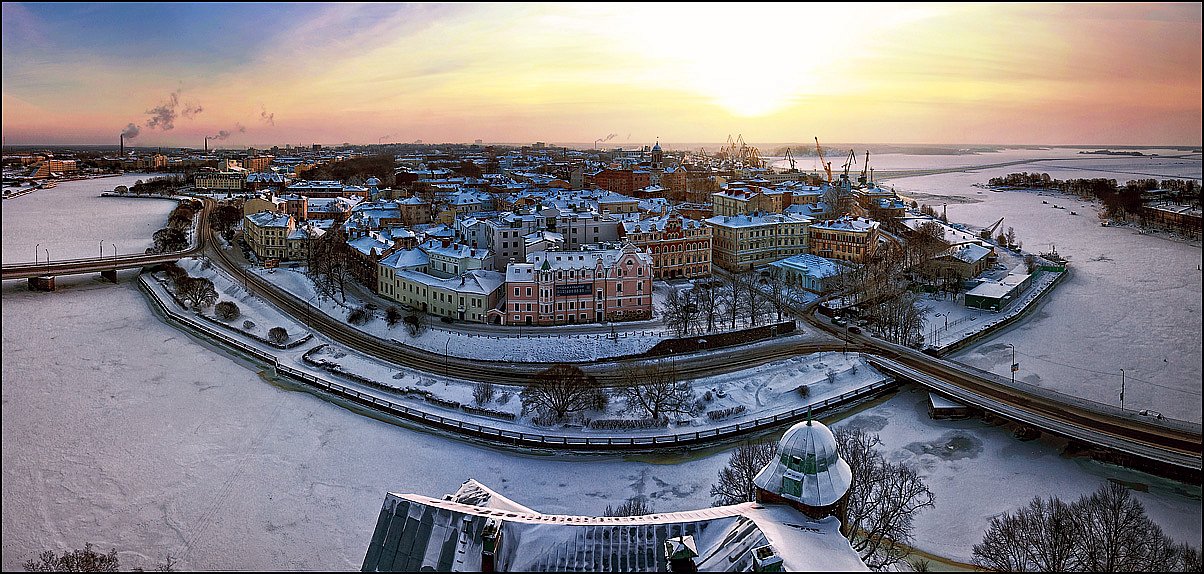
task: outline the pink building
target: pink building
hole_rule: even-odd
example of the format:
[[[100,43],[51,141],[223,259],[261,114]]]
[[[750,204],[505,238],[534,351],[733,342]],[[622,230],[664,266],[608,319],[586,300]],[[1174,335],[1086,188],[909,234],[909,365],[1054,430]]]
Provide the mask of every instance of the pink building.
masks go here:
[[[512,263],[507,266],[503,304],[490,312],[490,322],[506,324],[548,325],[648,319],[652,317],[652,261],[650,256],[629,243],[621,249],[573,251],[539,251],[528,254],[528,263]]]

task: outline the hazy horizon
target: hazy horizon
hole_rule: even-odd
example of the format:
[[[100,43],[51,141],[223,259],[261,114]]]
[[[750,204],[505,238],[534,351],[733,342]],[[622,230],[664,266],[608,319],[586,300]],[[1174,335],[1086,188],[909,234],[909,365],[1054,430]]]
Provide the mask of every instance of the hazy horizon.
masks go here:
[[[116,145],[119,133],[128,133],[127,145],[202,148],[208,135],[211,147],[272,146],[263,142],[374,143],[389,141],[530,143],[536,141],[585,147],[596,141],[610,144],[715,145],[741,133],[751,145],[806,145],[817,134],[822,142],[899,142],[891,145],[1092,146],[1201,146],[1201,4],[799,4],[677,5],[541,4],[3,4],[3,137],[11,145]]]

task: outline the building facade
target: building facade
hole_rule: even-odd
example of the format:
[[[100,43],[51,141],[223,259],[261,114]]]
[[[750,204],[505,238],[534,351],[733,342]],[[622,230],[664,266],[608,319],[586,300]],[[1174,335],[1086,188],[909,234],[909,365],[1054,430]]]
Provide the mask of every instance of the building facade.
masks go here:
[[[621,249],[586,251],[545,251],[530,253],[527,263],[510,264],[507,268],[504,304],[496,311],[494,321],[507,324],[550,325],[648,319],[652,317],[652,261],[649,254],[641,252],[633,245],[627,244]]]
[[[623,241],[631,243],[652,256],[654,279],[694,278],[711,276],[712,228],[696,220],[685,218],[674,212],[662,217],[624,223]]]
[[[875,254],[879,236],[879,223],[870,219],[846,217],[834,220],[817,221],[810,226],[811,252],[822,257],[838,259],[855,263],[864,263]]]
[[[296,228],[296,223],[290,215],[280,212],[264,211],[244,216],[244,238],[252,250],[261,261],[269,259],[283,259],[287,257],[287,239]]]
[[[712,242],[713,248],[712,263],[732,272],[741,272],[794,255],[807,252],[809,242],[808,227],[812,220],[804,216],[788,214],[715,216],[704,221],[713,229]]]

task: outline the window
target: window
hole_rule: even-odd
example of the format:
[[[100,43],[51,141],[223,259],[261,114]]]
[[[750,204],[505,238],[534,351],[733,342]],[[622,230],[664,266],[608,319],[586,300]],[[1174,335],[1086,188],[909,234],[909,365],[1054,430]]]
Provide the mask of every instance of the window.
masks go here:
[[[623,284],[621,282],[617,282],[619,283],[616,283],[616,292],[618,293],[622,293],[622,288]]]
[[[519,296],[519,289],[520,288],[516,287],[514,289],[514,295],[515,297]]]
[[[530,287],[526,287],[525,291],[525,295],[529,297],[530,295],[531,297],[532,292]]]

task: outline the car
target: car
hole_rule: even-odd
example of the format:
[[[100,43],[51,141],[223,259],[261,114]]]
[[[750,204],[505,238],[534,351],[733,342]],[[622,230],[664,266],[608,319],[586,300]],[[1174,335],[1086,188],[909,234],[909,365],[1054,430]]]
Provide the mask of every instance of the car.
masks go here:
[[[855,334],[860,334],[862,331],[860,327],[855,326],[851,326],[847,328],[849,332]]]
[[[832,323],[838,326],[846,326],[848,323],[845,319],[841,318],[834,318]]]

